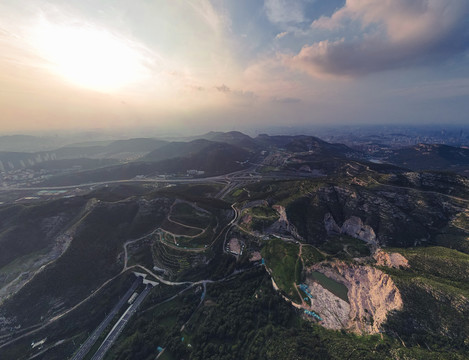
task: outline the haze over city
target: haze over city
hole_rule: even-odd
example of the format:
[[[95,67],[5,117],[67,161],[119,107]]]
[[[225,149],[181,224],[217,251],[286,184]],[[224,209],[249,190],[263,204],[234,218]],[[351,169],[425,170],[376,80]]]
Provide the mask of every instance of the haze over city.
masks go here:
[[[147,1],[142,0],[62,1],[4,0],[0,5],[0,104],[2,110],[0,133],[67,130],[150,128],[171,130],[209,128],[224,130],[239,126],[327,124],[461,124],[467,121],[469,86],[469,3],[465,0],[403,0],[381,1],[357,0],[281,0],[229,1],[225,0]]]

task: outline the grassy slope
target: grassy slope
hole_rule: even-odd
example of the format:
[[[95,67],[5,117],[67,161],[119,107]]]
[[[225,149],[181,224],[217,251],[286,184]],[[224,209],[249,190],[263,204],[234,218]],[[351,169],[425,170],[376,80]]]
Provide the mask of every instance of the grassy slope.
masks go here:
[[[196,227],[203,228],[207,227],[210,223],[211,217],[209,213],[199,211],[191,205],[187,203],[178,203],[173,206],[172,210],[170,215],[172,220],[176,221],[183,224]]]
[[[403,310],[392,315],[388,320],[386,328],[389,332],[398,334],[408,344],[425,346],[434,349],[456,349],[469,353],[469,323],[463,320],[469,317],[469,255],[451,249],[439,247],[431,247],[429,248],[391,249],[399,252],[409,260],[410,269],[383,269],[392,275],[400,290],[404,301],[404,306]]]
[[[278,239],[270,240],[262,250],[262,255],[266,261],[266,266],[272,270],[272,275],[279,288],[284,291],[289,298],[296,302],[300,302],[297,292],[294,287],[294,283],[299,281],[301,279],[297,279],[297,273],[296,269],[297,265],[299,246],[295,244],[285,242]]]

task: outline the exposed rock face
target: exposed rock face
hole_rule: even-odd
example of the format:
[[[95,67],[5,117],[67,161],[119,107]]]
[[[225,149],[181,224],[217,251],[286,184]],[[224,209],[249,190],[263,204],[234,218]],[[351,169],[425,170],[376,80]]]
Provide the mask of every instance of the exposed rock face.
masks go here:
[[[369,226],[363,224],[362,220],[358,217],[352,216],[344,222],[341,228],[341,232],[348,235],[362,240],[368,243],[372,244],[376,244],[376,235],[373,229]]]
[[[294,225],[290,223],[287,217],[286,210],[284,206],[278,205],[273,205],[272,208],[276,210],[280,218],[273,224],[269,227],[268,232],[272,233],[276,233],[282,235],[290,235],[297,239],[302,239]]]
[[[398,253],[392,253],[386,252],[380,249],[378,250],[377,250],[373,256],[379,266],[384,266],[394,268],[399,268],[401,267],[406,268],[410,267],[408,261],[405,257]]]
[[[341,230],[330,213],[326,213],[324,217],[324,223],[327,233],[327,234],[331,235],[340,234],[341,232]]]
[[[373,245],[377,244],[377,238],[375,233],[372,227],[364,224],[362,220],[358,217],[352,216],[343,223],[341,227],[339,227],[330,213],[326,213],[324,219],[324,223],[326,231],[329,235],[340,234],[345,234],[364,241],[368,243]]]
[[[310,270],[317,271],[336,281],[345,285],[348,289],[349,305],[331,293],[326,293],[326,289],[318,290],[319,284],[312,285],[308,284],[312,293],[318,299],[313,299],[312,304],[313,311],[317,305],[317,311],[323,318],[324,326],[335,330],[340,323],[342,328],[346,328],[358,333],[378,333],[382,324],[386,321],[387,316],[390,311],[401,309],[403,304],[400,293],[390,276],[373,267],[360,265],[351,265],[341,262],[315,264]],[[345,309],[349,309],[347,319],[343,315]],[[329,300],[323,300],[324,294],[328,296]]]
[[[253,262],[258,261],[262,259],[262,255],[261,254],[259,251],[254,251],[253,253],[252,251],[249,261]]]
[[[242,251],[241,246],[241,242],[236,238],[231,238],[228,244],[228,246],[230,250],[230,252],[236,255],[240,255]]]
[[[350,304],[336,296],[310,278],[307,278],[305,282],[308,287],[310,292],[314,296],[311,300],[311,309],[320,315],[323,320],[319,323],[329,329],[339,330],[341,329],[348,328],[349,324]]]

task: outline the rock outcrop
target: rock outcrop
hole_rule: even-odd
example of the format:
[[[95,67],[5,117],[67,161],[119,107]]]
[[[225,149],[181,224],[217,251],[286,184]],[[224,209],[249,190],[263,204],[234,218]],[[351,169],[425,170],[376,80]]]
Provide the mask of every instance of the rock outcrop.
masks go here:
[[[341,232],[341,228],[339,227],[330,213],[326,213],[324,217],[324,223],[326,231],[328,235],[333,235],[340,234]]]
[[[344,222],[341,228],[342,233],[364,241],[370,244],[376,244],[376,235],[372,227],[364,224],[360,218],[355,216],[352,216]]]
[[[323,317],[323,326],[333,329],[345,328],[358,333],[374,334],[380,331],[381,325],[385,322],[390,311],[401,309],[403,304],[400,293],[390,276],[377,269],[370,266],[354,265],[338,262],[322,263],[313,266],[307,271],[319,271],[331,279],[343,284],[347,287],[349,304],[342,300],[325,289],[319,284],[309,279],[307,284],[313,296],[311,308]],[[347,317],[343,314],[348,310]],[[323,299],[326,294],[328,299]]]
[[[339,227],[330,213],[326,213],[324,217],[324,225],[326,230],[329,235],[345,234],[364,241],[370,244],[375,245],[377,244],[377,238],[375,233],[372,227],[364,224],[360,217],[352,216],[346,220],[344,222],[341,227]]]
[[[288,220],[285,207],[280,205],[273,205],[272,208],[278,212],[279,218],[275,223],[271,225],[267,231],[269,233],[281,235],[290,235],[296,239],[302,239],[297,230],[295,226]]]
[[[374,253],[373,257],[377,262],[377,266],[382,266],[394,268],[409,268],[410,266],[408,261],[405,257],[398,253],[394,253],[388,252],[379,249]]]

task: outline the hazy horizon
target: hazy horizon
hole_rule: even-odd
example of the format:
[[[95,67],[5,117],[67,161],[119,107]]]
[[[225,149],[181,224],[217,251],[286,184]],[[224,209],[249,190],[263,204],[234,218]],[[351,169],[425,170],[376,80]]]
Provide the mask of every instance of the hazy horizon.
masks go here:
[[[102,2],[49,0],[4,0],[0,6],[0,78],[1,134],[79,131],[151,131],[169,133],[202,133],[211,129],[225,131],[252,128],[301,126],[386,124],[409,125],[428,124],[443,125],[467,123],[469,87],[469,3],[465,0],[438,1],[424,0],[367,1],[363,0],[291,0],[221,1],[199,0],[147,2],[143,1],[106,0]]]
[[[414,125],[398,124],[345,124],[339,125],[333,124],[329,125],[323,124],[306,124],[286,126],[281,125],[273,126],[261,126],[222,128],[190,128],[174,130],[166,130],[148,127],[136,127],[129,129],[60,129],[25,131],[0,132],[0,137],[5,138],[26,137],[30,136],[40,139],[55,139],[63,141],[68,144],[118,140],[142,138],[152,138],[173,141],[185,141],[190,138],[203,136],[212,132],[217,133],[240,132],[254,138],[262,133],[270,136],[283,135],[307,135],[321,138],[327,136],[346,136],[354,134],[354,136],[381,135],[396,133],[414,135],[418,133],[425,137],[432,134],[469,132],[469,125],[465,124],[418,124]],[[55,147],[51,143],[51,148]]]

